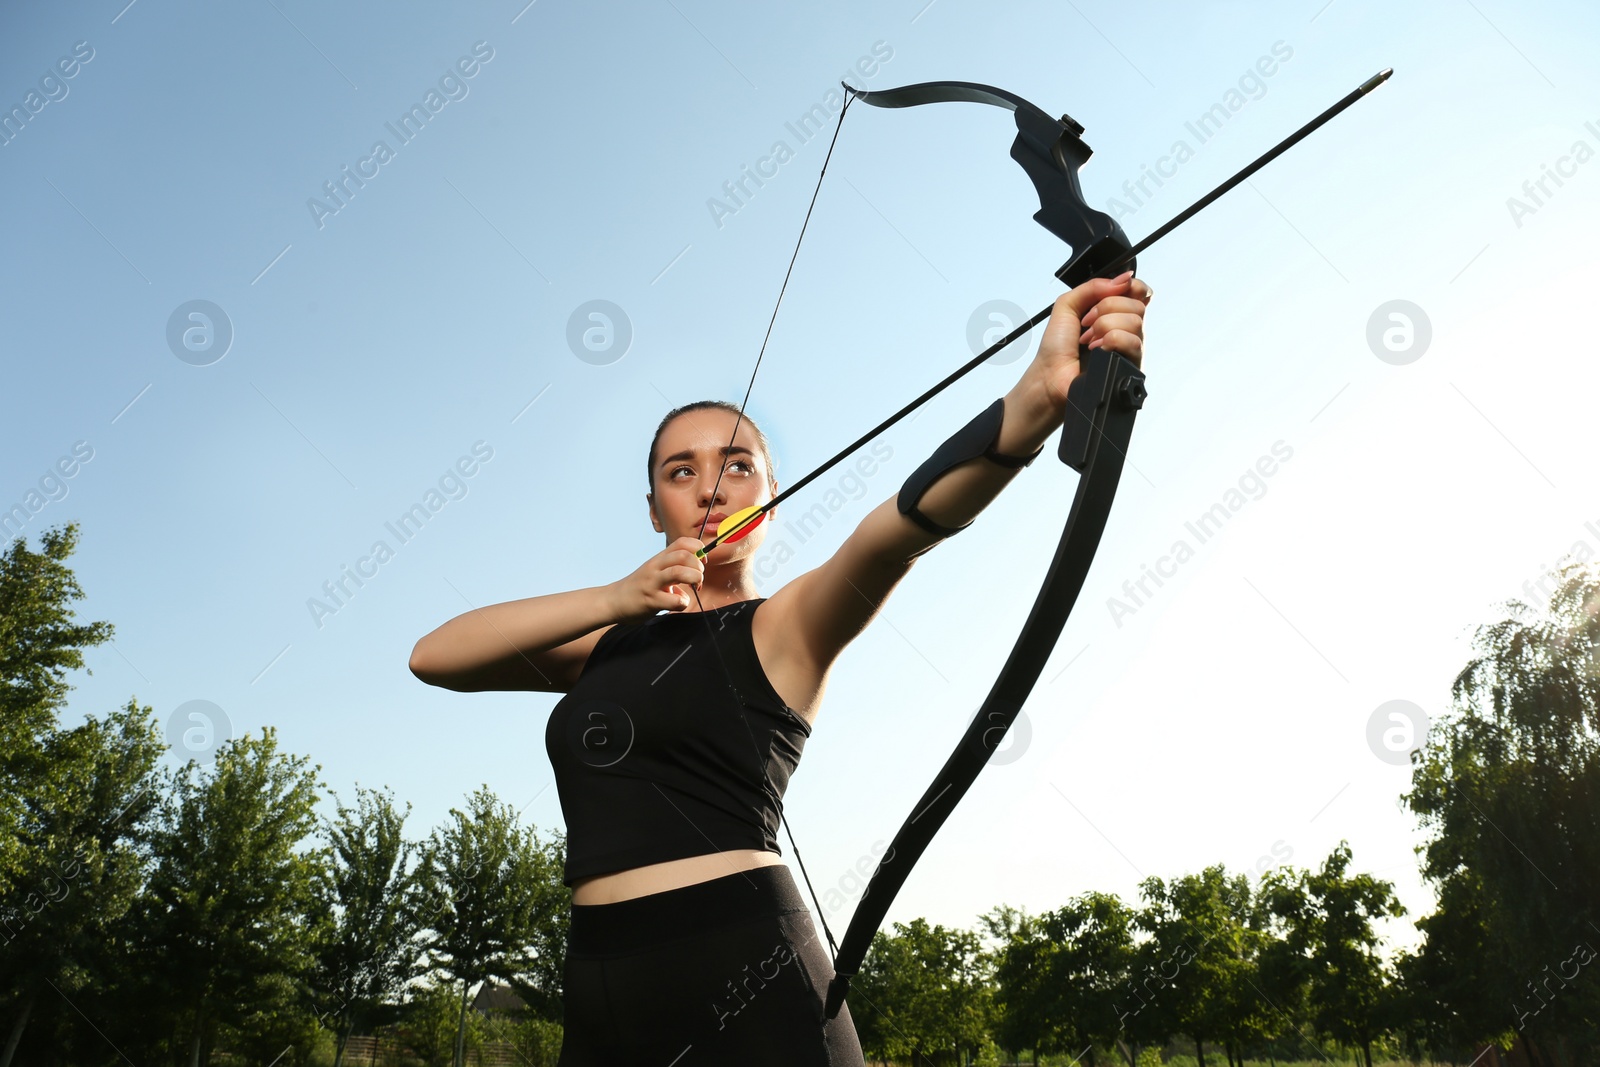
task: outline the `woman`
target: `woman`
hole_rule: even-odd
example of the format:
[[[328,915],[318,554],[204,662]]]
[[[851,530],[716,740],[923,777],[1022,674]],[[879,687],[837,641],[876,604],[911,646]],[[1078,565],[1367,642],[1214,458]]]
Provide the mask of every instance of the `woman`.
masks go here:
[[[1061,426],[1081,344],[1110,349],[1140,362],[1148,285],[1128,275],[1087,282],[1057,299],[1038,352],[1014,388],[934,453],[897,494],[871,512],[828,561],[762,600],[751,567],[767,526],[697,557],[721,519],[776,495],[772,458],[761,431],[734,406],[708,401],[675,410],[659,426],[649,454],[648,516],[667,546],[626,577],[610,584],[492,605],[454,618],[417,642],[409,666],[422,681],[458,691],[529,690],[566,693],[552,712],[545,737],[569,834],[565,881],[574,892],[565,974],[563,1067],[609,1064],[864,1064],[848,1005],[831,1021],[822,1016],[831,963],[775,841],[783,793],[814,725],[831,665],[866,624],[919,555],[970,523]]]

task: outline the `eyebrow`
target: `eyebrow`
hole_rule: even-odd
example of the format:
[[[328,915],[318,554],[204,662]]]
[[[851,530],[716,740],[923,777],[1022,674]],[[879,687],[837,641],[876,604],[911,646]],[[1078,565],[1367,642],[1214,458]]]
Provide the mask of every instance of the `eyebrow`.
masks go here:
[[[663,467],[676,462],[694,459],[694,453],[688,450],[684,450],[664,458],[658,466]],[[734,445],[732,446],[725,446],[719,449],[724,458],[734,454],[740,454],[756,458],[751,450],[743,446]]]

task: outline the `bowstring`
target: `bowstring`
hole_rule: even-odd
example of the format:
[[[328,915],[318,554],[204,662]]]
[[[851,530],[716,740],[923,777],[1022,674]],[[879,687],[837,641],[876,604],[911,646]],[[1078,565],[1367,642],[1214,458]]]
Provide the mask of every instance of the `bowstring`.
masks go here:
[[[847,95],[825,158],[807,211],[772,313],[744,396],[741,402],[733,433],[730,437],[728,449],[732,448],[758,372],[764,358],[764,353],[770,339],[775,320],[787,288],[807,228],[817,200],[825,173],[840,132],[849,105],[853,100],[853,96]],[[698,533],[703,536],[704,529],[714,505],[717,490],[726,467],[723,462]]]
[[[834,133],[826,154],[767,328],[727,447],[722,450],[722,461],[697,536],[702,537],[717,498],[717,493],[760,367],[807,228],[820,192],[821,185],[853,95],[847,93]],[[763,788],[774,802],[798,864],[833,954],[837,956],[838,949],[786,818],[781,797],[771,783],[760,746],[744,712],[745,702],[726,663],[696,586],[691,585],[690,589],[713,644],[713,648],[740,713],[741,720],[752,743]]]

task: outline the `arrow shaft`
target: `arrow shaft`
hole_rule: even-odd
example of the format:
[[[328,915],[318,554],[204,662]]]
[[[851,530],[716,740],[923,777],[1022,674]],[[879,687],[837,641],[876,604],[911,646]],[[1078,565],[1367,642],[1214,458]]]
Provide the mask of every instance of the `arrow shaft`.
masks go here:
[[[1116,259],[1101,273],[1107,277],[1120,273],[1123,266],[1205,208],[1388,79],[1393,68],[1387,68],[1368,80],[1161,226]],[[759,514],[764,514],[823,474],[1004,348],[1026,334],[1050,315],[1054,306],[1052,302],[1010,333],[872,428],[761,507]],[[698,552],[703,556],[724,540],[716,537]]]
[[[1121,267],[1200,211],[1247,179],[1268,163],[1382,83],[1392,74],[1392,68],[1387,68],[1353,90],[1343,98],[1270,149],[1237,173],[1182,211],[1115,260],[1111,268],[1119,274]]]

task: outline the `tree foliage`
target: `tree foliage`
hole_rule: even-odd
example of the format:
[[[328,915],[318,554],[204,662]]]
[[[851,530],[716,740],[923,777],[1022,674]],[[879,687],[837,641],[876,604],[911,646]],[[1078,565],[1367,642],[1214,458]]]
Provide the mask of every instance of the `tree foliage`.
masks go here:
[[[419,937],[426,894],[418,845],[402,836],[407,811],[399,812],[388,792],[358,788],[355,809],[336,802],[336,816],[324,824],[331,860],[314,878],[318,914],[314,925],[326,935],[317,944],[312,986],[321,1006],[317,1016],[335,1032],[335,1067],[340,1065],[350,1035],[393,1020],[406,985],[424,972]]]
[[[62,777],[50,761],[45,742],[57,725],[58,713],[71,689],[66,672],[83,668],[83,650],[109,640],[115,629],[107,622],[76,623],[71,603],[84,597],[74,574],[64,561],[75,551],[79,535],[76,523],[42,533],[40,552],[32,552],[23,538],[15,539],[0,559],[0,894],[10,891],[29,866],[25,809],[31,799],[37,806]]]
[[[942,1053],[956,1054],[981,1047],[988,1032],[992,1010],[987,957],[977,932],[947,929],[918,918],[907,924],[894,923],[894,935],[877,933],[852,985],[853,1015],[864,1050],[878,1056],[907,1058],[918,1064]]]
[[[169,1039],[193,1067],[206,1063],[221,1034],[262,1028],[264,1017],[291,1007],[309,1008],[313,948],[320,935],[306,920],[318,912],[312,887],[316,872],[328,865],[326,850],[302,847],[315,830],[316,772],[307,759],[279,752],[274,729],[267,727],[259,738],[248,734],[220,746],[214,766],[205,770],[192,760],[168,778],[161,817],[153,839],[155,865],[136,911],[135,933],[150,985],[146,997],[166,999],[173,1029]]]
[[[431,837],[424,870],[426,947],[435,968],[459,983],[457,1067],[462,1056],[470,989],[490,978],[501,978],[540,1008],[558,999],[563,956],[550,954],[554,938],[540,931],[559,931],[563,944],[570,894],[561,883],[562,851],[558,844],[545,845],[532,828],[522,827],[515,812],[484,786],[468,798],[467,810],[451,809],[450,822]]]
[[[514,1043],[519,1063],[552,1063],[560,1044],[561,980],[570,904],[559,833],[544,840],[484,785],[421,841],[407,840],[404,811],[386,790],[357,790],[353,805],[319,819],[319,767],[280,749],[272,729],[222,745],[213,765],[161,770],[164,747],[151,709],[136,703],[62,727],[70,674],[112,627],[75,621],[71,603],[83,595],[66,563],[78,539],[71,526],[45,534],[37,554],[17,540],[0,561],[0,1065],[56,1065],[328,1062],[353,1033],[383,1031],[428,1063],[457,1062],[492,1038]],[[1037,916],[1000,904],[968,931],[915,920],[878,934],[851,991],[852,1014],[869,1053],[924,1065],[992,1056],[994,1040],[1012,1052],[1144,1064],[1181,1046],[1199,1057],[1327,1059],[1357,1051],[1368,1063],[1397,1051],[1469,1063],[1492,1041],[1539,1067],[1565,1067],[1600,1060],[1600,914],[1600,571],[1565,565],[1543,609],[1514,605],[1475,635],[1472,657],[1454,680],[1451,706],[1414,757],[1408,803],[1426,834],[1421,871],[1437,887],[1437,907],[1417,921],[1422,947],[1387,961],[1378,924],[1404,915],[1388,883],[1358,871],[1346,840],[1313,869],[1278,868],[1254,883],[1221,867],[1142,882],[1137,904],[1089,891]],[[509,984],[531,1009],[520,1017],[485,1020],[467,1009],[474,988],[492,979]]]
[[[1579,1057],[1600,1055],[1600,986],[1593,961],[1600,937],[1600,782],[1600,570],[1570,561],[1557,570],[1553,591],[1542,610],[1509,601],[1503,618],[1476,631],[1472,657],[1452,683],[1452,713],[1432,726],[1426,747],[1414,758],[1412,789],[1404,798],[1431,836],[1423,849],[1423,872],[1438,888],[1440,909],[1419,923],[1427,935],[1421,952],[1402,962],[1418,1037],[1462,1047],[1491,1039],[1505,1048],[1519,1040]]]

